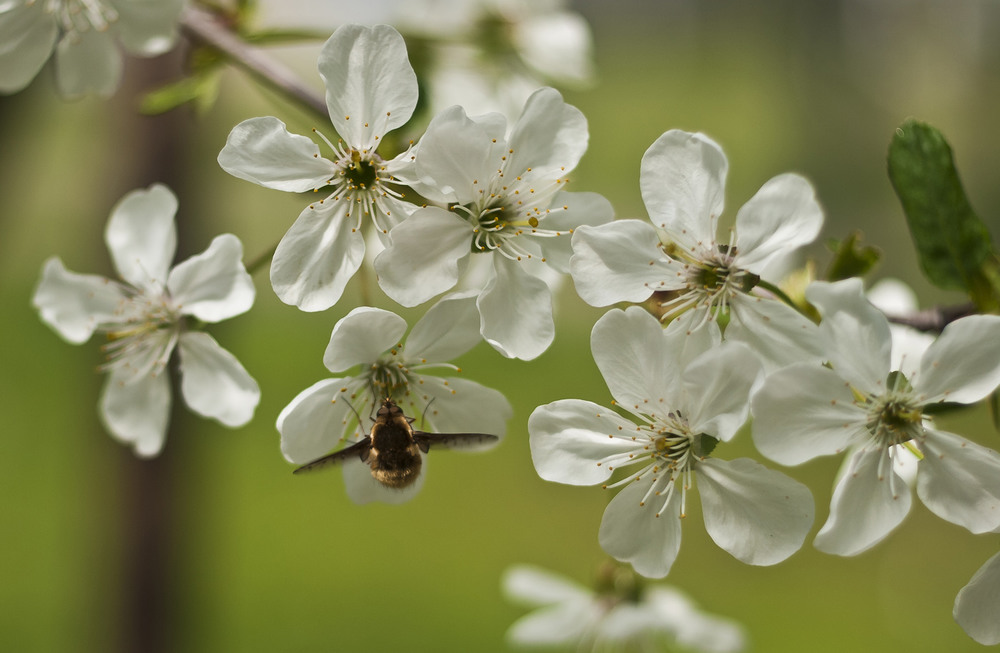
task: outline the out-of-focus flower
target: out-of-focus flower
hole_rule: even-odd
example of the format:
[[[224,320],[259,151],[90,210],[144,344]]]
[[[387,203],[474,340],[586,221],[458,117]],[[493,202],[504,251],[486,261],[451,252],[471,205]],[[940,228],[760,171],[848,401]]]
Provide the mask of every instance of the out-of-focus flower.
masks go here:
[[[653,223],[626,219],[595,227],[585,226],[576,230],[572,239],[573,255],[569,266],[579,295],[592,306],[606,306],[620,301],[643,302],[655,293],[662,293],[666,319],[677,316],[670,328],[693,332],[709,323],[715,330],[719,316],[729,315],[724,338],[744,342],[757,352],[769,371],[791,363],[820,357],[821,349],[814,324],[796,310],[768,293],[760,294],[761,273],[773,259],[812,241],[821,228],[823,216],[810,183],[796,174],[782,174],[770,180],[737,212],[735,230],[718,240],[717,223],[722,211],[728,162],[720,146],[702,134],[670,130],[653,143],[642,158],[640,180],[643,199]]]
[[[454,107],[435,117],[416,149],[414,171],[419,180],[418,190],[428,199],[447,205],[448,209],[432,206],[418,210],[390,233],[391,244],[374,260],[380,285],[389,296],[405,306],[415,306],[452,287],[459,281],[469,256],[490,256],[493,269],[478,299],[482,336],[503,355],[527,360],[537,357],[551,344],[554,334],[551,293],[541,274],[545,267],[567,272],[572,230],[582,224],[599,224],[612,219],[611,205],[597,193],[566,193],[566,175],[574,169],[587,148],[588,136],[586,119],[579,110],[565,103],[558,92],[548,87],[530,96],[523,114],[506,136],[506,121],[498,113],[470,119],[461,107]]]
[[[807,487],[750,459],[720,460],[711,455],[717,443],[731,440],[747,418],[749,394],[762,376],[761,364],[747,346],[732,342],[719,344],[708,329],[695,336],[665,333],[655,318],[636,306],[624,311],[612,310],[598,321],[592,333],[592,352],[618,407],[634,416],[634,422],[613,411],[583,400],[561,400],[536,408],[529,419],[530,446],[535,469],[543,479],[575,485],[605,483],[619,468],[630,468],[625,477],[605,488],[626,485],[607,506],[598,535],[603,548],[615,558],[631,563],[638,573],[652,578],[667,575],[678,553],[688,491],[694,489],[696,477],[707,531],[716,543],[744,563],[767,566],[782,561],[799,549],[813,521],[813,499]]]
[[[168,51],[177,39],[177,25],[184,0],[7,0],[0,3],[0,93],[15,93],[29,85],[54,51],[57,88],[64,97],[73,98],[91,94],[109,97],[118,89],[124,65],[119,45],[132,55],[150,58]]]
[[[292,192],[318,191],[329,186],[331,194],[307,206],[279,243],[270,268],[271,283],[280,300],[306,311],[322,311],[338,302],[348,281],[362,264],[365,251],[363,218],[368,217],[382,237],[415,209],[394,186],[401,184],[400,174],[412,159],[407,151],[387,161],[376,151],[385,134],[407,122],[416,106],[418,88],[402,37],[392,27],[347,25],[338,29],[323,46],[317,66],[327,88],[326,98],[331,119],[341,139],[336,145],[318,132],[333,153],[333,161],[320,156],[320,149],[312,139],[288,132],[284,123],[273,117],[251,118],[234,127],[217,159],[222,168],[233,175],[269,188]]]
[[[359,416],[371,415],[383,398],[391,398],[408,416],[421,418],[426,430],[451,433],[470,432],[502,436],[513,409],[500,392],[455,376],[440,376],[426,373],[442,369],[457,372],[458,368],[446,361],[465,353],[480,340],[475,298],[467,293],[448,296],[436,303],[412,329],[404,345],[400,340],[408,328],[404,319],[392,312],[370,307],[357,307],[335,325],[324,356],[324,364],[331,372],[340,373],[361,366],[355,375],[321,380],[300,393],[282,410],[277,421],[283,455],[292,463],[303,464],[316,460],[342,444],[355,442],[367,435],[366,425],[358,423]],[[347,493],[356,504],[377,501],[395,504],[409,499],[422,487],[423,472],[411,486],[400,489],[386,487],[372,478],[369,468],[358,459],[344,462],[343,471]]]
[[[890,354],[893,342],[886,317],[865,299],[860,280],[851,279],[833,284],[815,282],[807,291],[807,297],[823,316],[819,329],[829,349],[826,362],[800,363],[771,374],[753,400],[753,439],[762,454],[784,465],[794,465],[851,448],[849,466],[835,487],[829,518],[814,541],[819,550],[840,555],[855,555],[875,545],[899,525],[910,509],[911,492],[894,468],[903,447],[918,461],[916,491],[921,500],[934,514],[978,534],[1000,527],[1000,453],[934,427],[924,412],[938,402],[973,403],[989,395],[1000,383],[1000,317],[981,315],[953,321],[925,352],[916,371],[907,374],[893,369]]]
[[[662,645],[679,645],[686,650],[710,653],[732,653],[745,649],[745,636],[739,625],[727,619],[701,612],[687,596],[675,588],[663,585],[647,585],[631,571],[610,564],[602,568],[595,591],[546,570],[526,565],[516,565],[506,570],[502,580],[503,590],[510,600],[538,609],[516,621],[507,631],[507,640],[515,646],[567,648],[576,651],[638,651],[661,650]]]
[[[990,558],[974,575],[968,584],[959,591],[954,603],[953,614],[956,621],[968,635],[981,644],[986,645],[1000,644],[1000,552]]]
[[[108,374],[100,403],[100,413],[109,432],[120,441],[131,444],[140,457],[156,456],[162,448],[168,423],[171,393],[169,376],[162,373],[176,346],[180,355],[181,391],[187,405],[197,413],[234,428],[250,421],[260,396],[259,387],[233,355],[206,333],[189,328],[187,317],[211,324],[249,311],[256,295],[252,281],[242,263],[242,245],[237,237],[227,234],[216,237],[206,251],[170,268],[176,245],[175,215],[178,201],[166,186],[157,185],[128,193],[113,210],[104,237],[122,282],[69,272],[58,257],[48,259],[32,301],[42,319],[66,340],[76,344],[86,342],[95,331],[105,333],[109,341],[103,348],[108,359],[102,367]]]

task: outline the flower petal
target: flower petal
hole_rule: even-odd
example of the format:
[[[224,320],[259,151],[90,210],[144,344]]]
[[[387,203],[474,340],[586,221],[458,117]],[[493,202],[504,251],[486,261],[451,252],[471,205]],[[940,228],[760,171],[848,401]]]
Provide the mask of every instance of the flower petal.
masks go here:
[[[556,604],[577,599],[590,599],[591,593],[584,587],[562,576],[541,568],[529,565],[513,565],[505,570],[501,578],[501,585],[505,596],[513,601],[533,607]]]
[[[218,156],[218,163],[229,174],[265,187],[288,192],[303,192],[324,187],[336,173],[335,163],[319,156],[320,150],[316,143],[304,136],[290,133],[283,122],[273,117],[259,117],[245,120],[232,129],[223,148]]]
[[[584,641],[589,631],[603,616],[597,604],[588,597],[580,597],[561,602],[532,612],[515,621],[509,628],[506,634],[506,640],[516,646],[567,646]]]
[[[987,645],[1000,644],[1000,552],[990,558],[975,574],[967,585],[960,590],[955,600],[953,612],[954,618],[967,634],[980,644]]]
[[[732,297],[730,304],[730,321],[726,328],[726,339],[744,343],[755,351],[768,372],[800,362],[825,360],[825,347],[816,324],[793,308],[780,301],[739,294]]]
[[[147,374],[125,383],[124,378],[113,370],[106,380],[100,401],[100,414],[105,427],[114,438],[132,446],[138,456],[145,458],[156,456],[161,450],[165,439],[169,417],[171,398],[170,383],[168,374]]]
[[[424,414],[429,428],[442,433],[488,433],[502,439],[506,431],[506,426],[513,414],[513,409],[503,394],[496,390],[464,378],[448,377],[444,378],[424,376],[419,388],[425,401],[424,405],[413,407]],[[480,450],[492,448],[496,443],[490,442],[474,449]]]
[[[382,135],[408,122],[416,105],[418,96],[417,78],[409,62],[404,40],[394,28],[384,25],[369,27],[357,25],[343,25],[335,31],[322,48],[318,62],[318,70],[326,86],[326,99],[331,119],[341,138],[351,147],[361,150],[375,150]]]
[[[539,239],[543,247],[546,261],[550,266],[562,273],[568,273],[572,252],[572,235],[574,230],[584,225],[595,226],[610,222],[614,216],[614,209],[608,200],[600,194],[589,192],[571,192],[561,191],[553,197],[551,207],[561,207],[561,210],[554,210],[540,219],[540,226],[547,230],[559,232],[559,236]]]
[[[610,310],[595,323],[591,336],[591,347],[594,359],[612,395],[618,403],[627,406],[644,406],[648,400],[666,400],[669,409],[681,408],[672,404],[679,394],[671,391],[669,381],[681,375],[681,369],[673,358],[661,353],[667,350],[664,331],[657,319],[641,308],[633,306],[624,311],[617,309]]]
[[[537,473],[545,480],[574,485],[591,485],[605,481],[612,475],[614,465],[609,467],[606,463],[632,451],[640,451],[643,447],[624,435],[634,433],[636,426],[613,411],[586,401],[570,399],[556,401],[536,408],[529,417],[528,426],[531,455]]]
[[[523,112],[512,128],[509,143],[511,152],[510,169],[518,175],[524,173],[539,177],[550,177],[554,174],[558,178],[573,170],[586,151],[589,137],[586,118],[577,108],[565,103],[560,93],[552,88],[546,87],[537,90],[526,101]]]
[[[914,389],[921,395],[921,399],[965,403],[973,403],[984,398],[994,391],[1000,383],[1000,317],[992,315],[976,315],[960,319],[948,325],[934,343],[929,346],[921,360],[920,372],[913,381]]]
[[[839,453],[848,447],[865,427],[866,413],[853,405],[853,396],[849,387],[837,373],[818,363],[800,363],[769,374],[761,388],[751,399],[753,422],[752,437],[761,454],[783,465],[797,465],[818,456]]]
[[[749,458],[742,458],[729,461],[710,458],[696,466],[699,492],[701,496],[706,529],[716,544],[743,562],[754,565],[773,565],[786,559],[801,547],[814,519],[814,507],[812,495],[806,486]]]
[[[27,87],[36,76],[48,59],[58,36],[58,26],[53,16],[45,10],[45,3],[34,2],[15,5],[0,13],[0,93],[8,94],[17,92]]]
[[[722,344],[701,354],[685,367],[683,373],[683,382],[686,393],[684,405],[678,407],[685,411],[692,432],[708,434],[723,441],[729,441],[746,421],[749,411],[749,396],[763,378],[763,370],[755,354],[745,345],[734,342],[723,342]]]
[[[116,35],[126,50],[135,55],[150,57],[165,53],[172,48],[177,39],[179,18],[183,4],[183,0],[160,0],[156,2],[123,0],[111,0],[119,19],[115,23]]]
[[[304,464],[320,458],[335,449],[348,438],[346,432],[349,424],[356,421],[352,407],[346,399],[341,399],[341,389],[347,386],[351,378],[334,378],[320,381],[299,393],[279,414],[276,423],[281,439],[281,451],[287,461],[298,464]],[[359,438],[360,434],[356,423],[350,435]]]
[[[419,492],[423,485],[426,477],[427,456],[423,456],[423,462],[418,475],[411,485],[401,488],[388,487],[380,483],[372,476],[370,467],[360,461],[345,461],[343,468],[343,476],[346,492],[353,503],[360,505],[375,502],[397,505],[409,501]]]
[[[655,497],[656,501],[641,505],[653,482],[651,474],[642,480],[632,482],[616,495],[609,504],[603,516],[599,532],[599,540],[602,547],[607,553],[621,561],[630,563],[638,574],[651,578],[662,578],[668,574],[677,556],[681,542],[681,494],[680,490],[671,492],[667,505],[660,504],[661,497]]]
[[[837,483],[831,502],[830,515],[813,542],[816,548],[826,553],[844,556],[853,556],[863,552],[881,541],[904,520],[911,506],[910,490],[904,480],[895,473],[885,451],[880,449],[858,449],[849,458],[848,466]],[[885,476],[887,469],[892,476]]]
[[[193,331],[181,334],[178,345],[180,357],[181,389],[186,403],[192,410],[201,415],[212,418],[229,427],[239,427],[249,422],[260,399],[260,390],[258,385],[232,353],[224,349],[207,333]]]
[[[52,257],[44,264],[41,278],[32,299],[32,303],[39,312],[42,320],[69,342],[79,344],[88,340],[99,325],[114,322],[116,313],[126,298],[121,286],[97,275],[83,275],[68,271],[58,257]]]
[[[332,201],[312,204],[305,209],[280,241],[272,260],[270,278],[275,292],[282,301],[308,312],[322,311],[334,305],[340,298],[347,283],[359,268],[364,259],[365,243],[361,232],[356,228],[357,218],[348,214],[350,207],[346,202]]]
[[[992,531],[1000,525],[1000,456],[997,452],[950,433],[925,427],[926,436],[921,445],[924,455],[918,467],[917,482],[917,492],[926,507],[943,519],[966,528],[976,534]]]
[[[481,333],[488,343],[506,357],[532,360],[544,352],[554,340],[554,326],[551,294],[546,283],[522,270],[517,262],[509,260],[499,255],[493,255],[493,264],[495,275],[488,283],[476,302],[481,315]]]
[[[459,261],[470,254],[473,231],[470,224],[453,213],[437,207],[426,207],[417,211],[390,232],[391,244],[376,257],[375,264],[379,285],[388,296],[404,306],[410,307],[418,305],[451,288],[457,283],[460,274]]]
[[[255,296],[255,287],[242,262],[243,251],[241,241],[235,235],[225,234],[215,238],[204,252],[190,258],[174,267],[169,273],[167,285],[172,297],[180,306],[184,314],[191,315],[202,321],[212,323],[244,313],[252,307]]]
[[[161,184],[153,184],[147,189],[134,190],[125,195],[114,207],[105,229],[105,240],[117,271],[122,279],[138,288],[161,292],[167,281],[169,270],[176,250],[176,232],[175,217],[178,206],[176,197],[169,188]]]
[[[407,338],[405,348],[405,357],[409,360],[431,363],[449,361],[465,353],[481,341],[479,313],[476,304],[477,292],[466,292],[447,295],[434,304],[414,326]]]
[[[772,178],[739,210],[736,219],[736,239],[737,255],[733,263],[759,275],[774,257],[812,242],[818,235],[823,223],[823,212],[816,199],[814,189],[806,179],[796,174],[787,173]]]
[[[387,350],[398,345],[407,327],[406,321],[394,313],[382,309],[362,306],[354,309],[347,315],[336,323],[332,331],[330,340],[324,354],[324,365],[332,372],[341,372],[359,364],[365,366],[372,364]]]
[[[728,168],[728,162],[721,148],[712,140],[700,133],[690,133],[679,130],[670,130],[659,137],[646,151],[641,161],[640,184],[642,197],[653,224],[666,231],[671,240],[686,250],[704,248],[715,242],[717,221],[724,208],[724,189]]]
[[[74,99],[93,94],[106,98],[114,94],[121,81],[123,69],[123,57],[109,31],[87,30],[82,32],[76,31],[65,34],[57,44],[55,54],[57,88],[62,96],[68,99]]]
[[[579,296],[591,306],[606,306],[620,301],[643,302],[656,290],[670,290],[684,287],[682,264],[665,256],[659,248],[659,239],[654,228],[650,224],[637,220],[619,220],[595,227],[582,226],[574,232],[572,239],[573,254],[570,260],[570,270]]]

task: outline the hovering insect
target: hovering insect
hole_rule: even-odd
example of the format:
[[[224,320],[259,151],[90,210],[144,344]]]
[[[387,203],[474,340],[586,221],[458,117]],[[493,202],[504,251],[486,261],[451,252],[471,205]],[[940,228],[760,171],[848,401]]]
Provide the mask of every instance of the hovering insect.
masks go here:
[[[422,452],[427,453],[431,447],[462,448],[498,440],[498,436],[481,433],[431,433],[416,431],[412,428],[413,419],[406,416],[400,407],[387,397],[377,412],[370,434],[350,446],[317,459],[294,470],[296,474],[311,471],[340,463],[355,456],[370,466],[372,475],[380,484],[393,488],[404,488],[415,482],[422,466]]]

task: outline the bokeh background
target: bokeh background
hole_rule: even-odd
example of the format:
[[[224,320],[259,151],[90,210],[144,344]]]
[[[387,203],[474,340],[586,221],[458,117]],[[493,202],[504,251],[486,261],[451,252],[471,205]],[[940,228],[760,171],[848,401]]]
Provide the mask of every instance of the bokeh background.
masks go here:
[[[304,200],[231,178],[214,161],[231,127],[248,116],[277,115],[300,133],[309,126],[304,115],[230,71],[219,104],[202,117],[185,110],[158,119],[135,116],[136,98],[176,62],[129,60],[127,85],[113,100],[64,103],[55,96],[49,70],[18,96],[0,98],[0,399],[3,440],[0,449],[0,651],[134,651],[143,631],[155,630],[163,651],[505,651],[505,628],[526,611],[502,598],[498,578],[511,563],[534,563],[588,584],[604,558],[596,534],[608,495],[597,488],[565,487],[540,481],[531,465],[525,424],[533,407],[560,398],[610,399],[589,353],[589,330],[601,311],[584,306],[568,285],[558,299],[556,344],[535,362],[508,361],[482,344],[459,361],[468,377],[502,390],[516,409],[501,447],[486,455],[435,455],[424,490],[408,504],[355,506],[346,498],[338,471],[296,478],[279,453],[274,420],[283,406],[302,389],[328,375],[321,360],[333,324],[360,301],[359,281],[331,311],[306,315],[277,301],[264,274],[257,274],[258,300],[251,313],[209,329],[258,379],[264,395],[252,424],[234,432],[180,410],[161,458],[140,462],[103,432],[95,410],[101,379],[97,345],[70,347],[41,323],[29,304],[44,258],[57,253],[72,271],[112,274],[101,234],[111,207],[127,190],[167,179],[180,197],[181,258],[202,250],[216,233],[235,232],[251,258],[274,244],[301,209]],[[951,142],[971,201],[995,234],[1000,225],[1000,132],[995,126],[1000,90],[1000,6],[991,0],[849,0],[745,2],[718,0],[582,0],[573,6],[588,18],[595,37],[597,83],[565,94],[589,119],[592,142],[572,184],[607,195],[621,218],[645,216],[638,190],[639,157],[655,138],[671,127],[706,132],[723,146],[730,160],[727,212],[730,216],[766,179],[789,170],[810,178],[828,215],[822,238],[840,238],[856,228],[885,255],[874,277],[895,276],[910,282],[926,305],[961,301],[924,283],[885,171],[885,150],[895,128],[909,116],[937,125]],[[1000,535],[976,536],[933,516],[917,502],[904,525],[877,548],[852,559],[826,556],[807,546],[773,569],[744,566],[714,545],[704,530],[697,502],[692,502],[679,558],[667,581],[685,591],[705,609],[743,622],[755,652],[972,651],[981,649],[951,619],[953,596],[1000,546]],[[826,516],[838,460],[825,459],[786,471],[812,488],[817,504],[816,532]],[[985,444],[1000,447],[985,410],[977,408],[940,423]],[[716,451],[720,457],[756,456],[748,437]],[[810,251],[821,269],[830,258],[821,243]],[[320,88],[313,66],[302,65],[302,76]],[[395,307],[373,287],[378,305]]]

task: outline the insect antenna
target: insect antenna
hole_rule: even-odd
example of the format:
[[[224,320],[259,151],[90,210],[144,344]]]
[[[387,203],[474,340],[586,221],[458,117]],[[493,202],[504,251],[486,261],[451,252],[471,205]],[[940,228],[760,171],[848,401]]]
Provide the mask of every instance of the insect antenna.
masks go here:
[[[437,397],[432,397],[427,403],[421,413],[420,428],[421,431],[425,430],[426,426],[426,416],[430,406]]]

